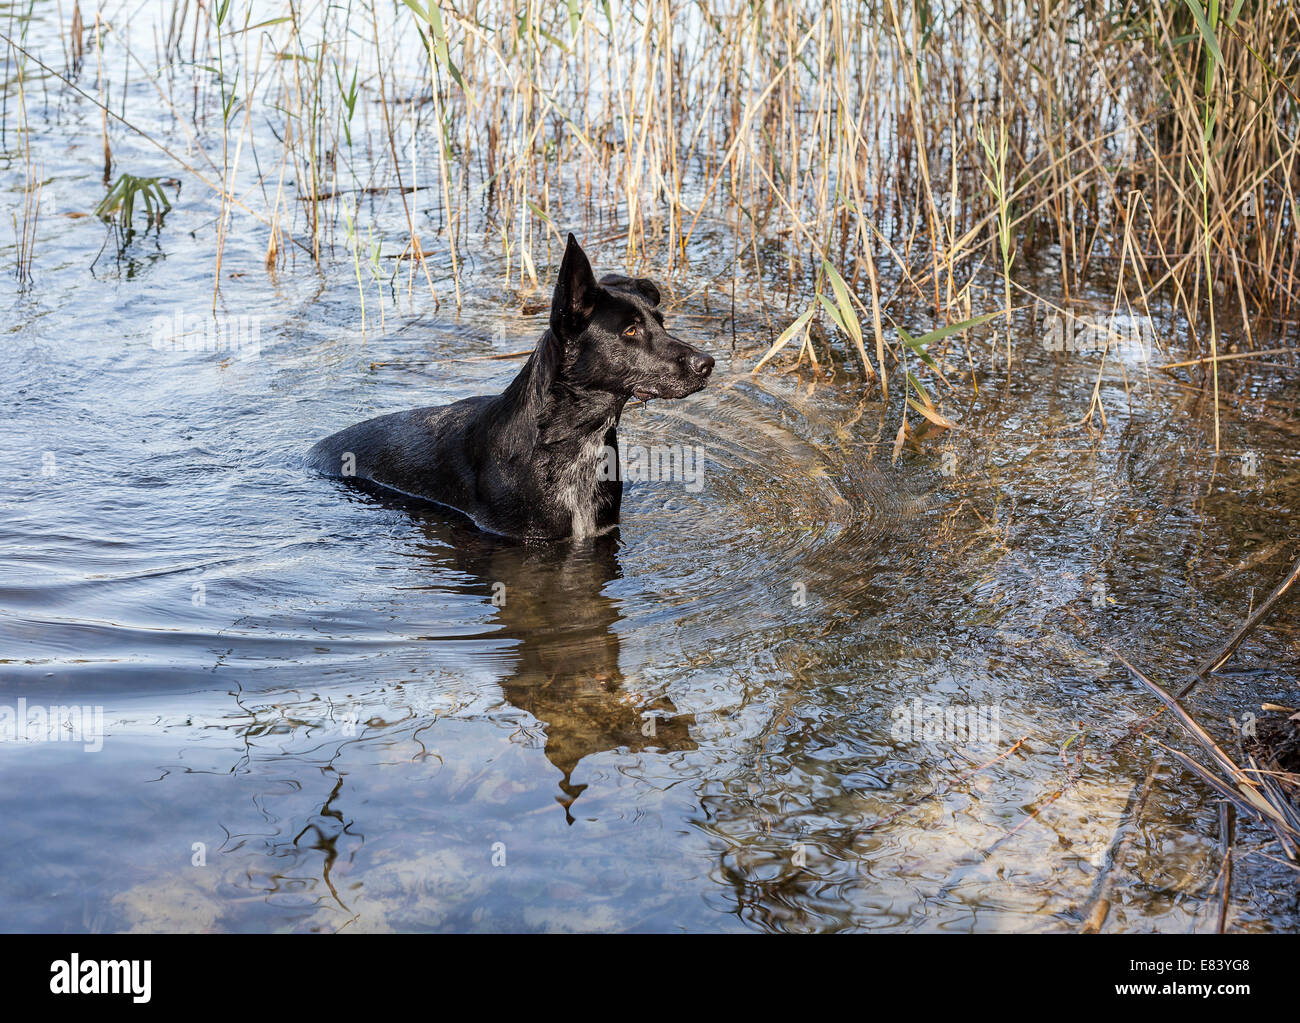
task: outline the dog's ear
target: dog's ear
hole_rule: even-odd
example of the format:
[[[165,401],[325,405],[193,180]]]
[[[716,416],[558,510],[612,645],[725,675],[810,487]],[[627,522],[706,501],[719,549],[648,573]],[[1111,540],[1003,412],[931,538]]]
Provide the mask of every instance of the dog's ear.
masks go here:
[[[571,339],[581,333],[587,326],[594,310],[599,286],[594,277],[588,258],[570,232],[562,261],[553,297],[550,319],[551,330],[560,338]]]
[[[616,274],[611,274],[601,278],[600,285],[620,290],[631,291],[637,293],[652,305],[657,307],[661,301],[661,294],[654,282],[647,278],[631,278]]]

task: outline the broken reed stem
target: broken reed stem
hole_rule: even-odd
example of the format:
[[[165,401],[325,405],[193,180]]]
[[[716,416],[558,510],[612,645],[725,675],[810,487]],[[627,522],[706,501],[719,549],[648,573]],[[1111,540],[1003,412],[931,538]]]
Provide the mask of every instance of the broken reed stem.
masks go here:
[[[1238,628],[1215,654],[1208,658],[1197,668],[1195,676],[1186,683],[1176,696],[1180,699],[1192,690],[1199,680],[1220,669],[1228,660],[1240,645],[1268,615],[1274,606],[1294,585],[1300,577],[1300,558],[1297,558],[1291,569],[1283,579],[1279,582],[1270,595]]]
[[[1099,933],[1109,913],[1113,888],[1131,845],[1152,789],[1158,765],[1154,759],[1149,765],[1143,780],[1134,784],[1107,851],[1105,864],[1099,872],[1085,904],[1084,921],[1079,933],[1088,934]]]

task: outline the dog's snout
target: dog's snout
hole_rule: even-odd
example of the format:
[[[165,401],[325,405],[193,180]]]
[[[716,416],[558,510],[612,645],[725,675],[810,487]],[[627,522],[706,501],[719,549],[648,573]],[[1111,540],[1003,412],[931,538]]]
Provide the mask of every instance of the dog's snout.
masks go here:
[[[706,377],[710,375],[715,365],[715,360],[709,355],[702,353],[694,353],[687,359],[687,364],[691,371],[697,375]]]

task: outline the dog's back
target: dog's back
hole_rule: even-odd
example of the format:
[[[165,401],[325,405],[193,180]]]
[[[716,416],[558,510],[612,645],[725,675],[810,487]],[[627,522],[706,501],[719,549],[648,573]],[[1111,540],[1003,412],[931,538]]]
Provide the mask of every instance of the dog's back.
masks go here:
[[[338,478],[364,480],[410,496],[433,500],[473,515],[474,471],[467,451],[472,426],[493,397],[480,396],[443,406],[426,407],[379,416],[346,428],[318,442],[307,454],[307,466]]]

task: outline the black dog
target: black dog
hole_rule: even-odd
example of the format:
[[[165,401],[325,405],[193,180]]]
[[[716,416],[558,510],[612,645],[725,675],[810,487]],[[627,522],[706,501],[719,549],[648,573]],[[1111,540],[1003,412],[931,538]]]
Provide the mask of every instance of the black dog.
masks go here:
[[[666,333],[658,289],[651,281],[610,275],[597,282],[584,252],[570,234],[553,297],[549,326],[525,366],[503,393],[382,416],[349,427],[317,443],[308,454],[309,465],[330,475],[356,479],[457,509],[487,531],[514,537],[557,539],[590,535],[618,522],[623,481],[599,478],[598,465],[608,449],[617,452],[616,428],[628,398],[682,398],[703,388],[715,364],[712,357]]]

